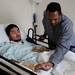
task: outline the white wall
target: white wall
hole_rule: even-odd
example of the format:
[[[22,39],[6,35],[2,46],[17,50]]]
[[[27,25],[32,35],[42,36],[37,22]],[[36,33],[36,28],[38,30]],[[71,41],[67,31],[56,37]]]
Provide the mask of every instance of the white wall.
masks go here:
[[[43,34],[44,29],[43,28],[42,22],[43,14],[44,9],[45,10],[48,3],[53,1],[58,2],[60,3],[62,8],[62,12],[70,18],[71,18],[71,19],[74,23],[74,29],[75,27],[75,0],[43,0],[41,1],[43,2],[38,5],[36,5],[36,9],[37,11],[36,12],[38,21],[37,22],[38,26],[37,30],[37,34]]]
[[[37,18],[37,25],[38,23],[37,32],[38,34],[42,34],[44,30],[43,28],[42,21],[43,16],[43,12],[46,8],[47,4],[52,1],[56,1],[60,3],[61,4],[63,13],[67,15],[67,17],[68,15],[70,19],[71,18],[74,23],[75,24],[75,20],[74,22],[75,18],[74,14],[75,12],[75,7],[74,9],[75,5],[75,0],[42,0],[42,2],[38,5],[34,5],[36,4],[32,2],[35,0],[0,0],[0,24],[5,24],[14,23],[20,25],[21,25],[22,29],[26,31],[28,30],[28,28],[32,26],[32,16],[33,12],[36,12]],[[74,26],[75,29],[75,25]]]
[[[32,26],[32,12],[33,14],[32,6],[31,2],[28,0],[0,0],[0,24],[5,24],[14,23],[20,25],[22,26],[20,27],[24,28],[22,29],[27,31],[28,28]]]

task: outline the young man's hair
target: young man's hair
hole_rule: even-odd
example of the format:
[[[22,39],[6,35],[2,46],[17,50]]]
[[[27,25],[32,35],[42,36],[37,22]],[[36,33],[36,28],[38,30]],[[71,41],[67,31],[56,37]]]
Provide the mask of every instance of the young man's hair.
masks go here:
[[[19,27],[17,25],[13,24],[9,24],[5,29],[7,35],[10,36],[10,32],[13,27],[17,27],[19,30]]]
[[[61,14],[61,7],[59,3],[56,2],[52,2],[48,4],[46,10],[46,11],[53,12],[58,11],[59,14]]]

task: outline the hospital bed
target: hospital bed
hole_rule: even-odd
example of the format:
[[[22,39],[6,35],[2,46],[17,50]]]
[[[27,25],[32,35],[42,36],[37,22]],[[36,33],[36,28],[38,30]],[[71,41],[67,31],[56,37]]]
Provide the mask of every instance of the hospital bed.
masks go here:
[[[27,66],[23,65],[24,62],[14,63],[13,61],[6,58],[1,55],[0,55],[0,74],[4,74],[4,75],[37,75],[36,72],[35,72],[29,68]],[[36,34],[34,35],[34,30],[31,28],[28,31],[27,39],[26,40],[35,44],[37,44],[37,45],[42,45],[46,47],[48,47],[48,43],[47,40],[45,40],[41,42],[37,40],[39,36],[39,35]],[[66,69],[64,69],[64,66],[63,69],[61,70],[62,74],[60,73],[60,70],[62,68],[62,64],[60,64],[60,67],[57,67],[57,72],[56,73],[59,72],[59,74],[55,74],[55,75],[60,75],[61,74],[61,75],[64,75],[65,72],[65,75],[67,75],[65,71],[67,71],[67,68],[71,68],[70,66],[69,67],[66,67]],[[65,64],[64,65],[66,64],[69,65],[70,63],[68,63],[68,62],[71,62],[72,69],[70,69],[68,71],[70,71],[70,70],[75,70],[75,67],[73,66],[75,64],[74,62],[75,62],[75,59],[73,59],[73,62],[70,61],[67,61],[65,58],[66,61],[67,61],[67,63],[65,62]],[[67,56],[71,56],[71,58],[70,59],[72,59],[72,57],[75,57],[74,53],[73,55],[69,53],[67,54]],[[30,31],[32,31],[32,37],[29,36]],[[72,48],[74,48],[73,46]],[[73,75],[75,74],[75,73]],[[72,55],[72,56],[71,56]],[[74,67],[74,68],[73,68]]]
[[[0,75],[4,75],[2,74],[7,75],[36,75],[36,72],[35,72],[25,65],[22,64],[26,62],[22,61],[24,62],[20,61],[18,62],[16,61],[14,62],[6,57],[5,57],[1,55],[0,56]],[[33,43],[37,45],[39,45],[37,42],[37,38],[34,37],[38,37],[38,35],[34,36],[34,30],[31,28],[29,28],[28,33],[26,40],[29,42]],[[29,36],[30,32],[31,30],[32,32],[32,37]],[[2,31],[2,30],[1,29],[1,31]]]

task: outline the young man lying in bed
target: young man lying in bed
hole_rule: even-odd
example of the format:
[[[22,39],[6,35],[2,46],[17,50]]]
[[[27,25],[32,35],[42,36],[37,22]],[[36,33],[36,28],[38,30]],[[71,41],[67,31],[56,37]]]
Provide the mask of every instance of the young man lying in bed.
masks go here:
[[[5,57],[11,60],[14,60],[14,62],[17,61],[26,61],[34,64],[38,64],[37,63],[38,52],[41,52],[47,49],[43,47],[32,43],[28,42],[25,40],[21,39],[21,34],[20,30],[18,26],[14,24],[9,24],[6,28],[5,30],[8,37],[10,41],[10,42],[5,43],[1,43],[0,46],[0,54]]]
[[[24,40],[21,38],[21,33],[19,27],[16,25],[15,24],[9,24],[6,28],[5,30],[7,35],[11,43],[12,42],[12,43],[22,43],[22,44],[27,41],[29,42],[28,40],[25,39]],[[38,52],[41,52],[45,50],[45,48],[42,47],[42,48],[40,48],[40,51],[38,47],[37,49],[35,48],[33,49],[33,51],[38,51]],[[33,43],[36,44],[33,39],[30,38],[32,41],[30,43]],[[33,41],[33,42],[32,41]],[[48,49],[47,50],[48,50]]]

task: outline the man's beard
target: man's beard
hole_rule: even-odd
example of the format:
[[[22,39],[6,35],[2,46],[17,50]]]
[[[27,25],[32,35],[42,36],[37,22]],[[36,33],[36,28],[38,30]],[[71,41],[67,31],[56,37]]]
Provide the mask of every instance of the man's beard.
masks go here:
[[[57,24],[57,25],[51,27],[52,31],[50,32],[51,36],[49,36],[48,40],[49,48],[51,49],[55,49],[57,45],[57,41],[58,42],[62,32],[62,28],[61,24]]]
[[[22,40],[20,39],[16,40],[13,41],[17,42],[20,42]]]

